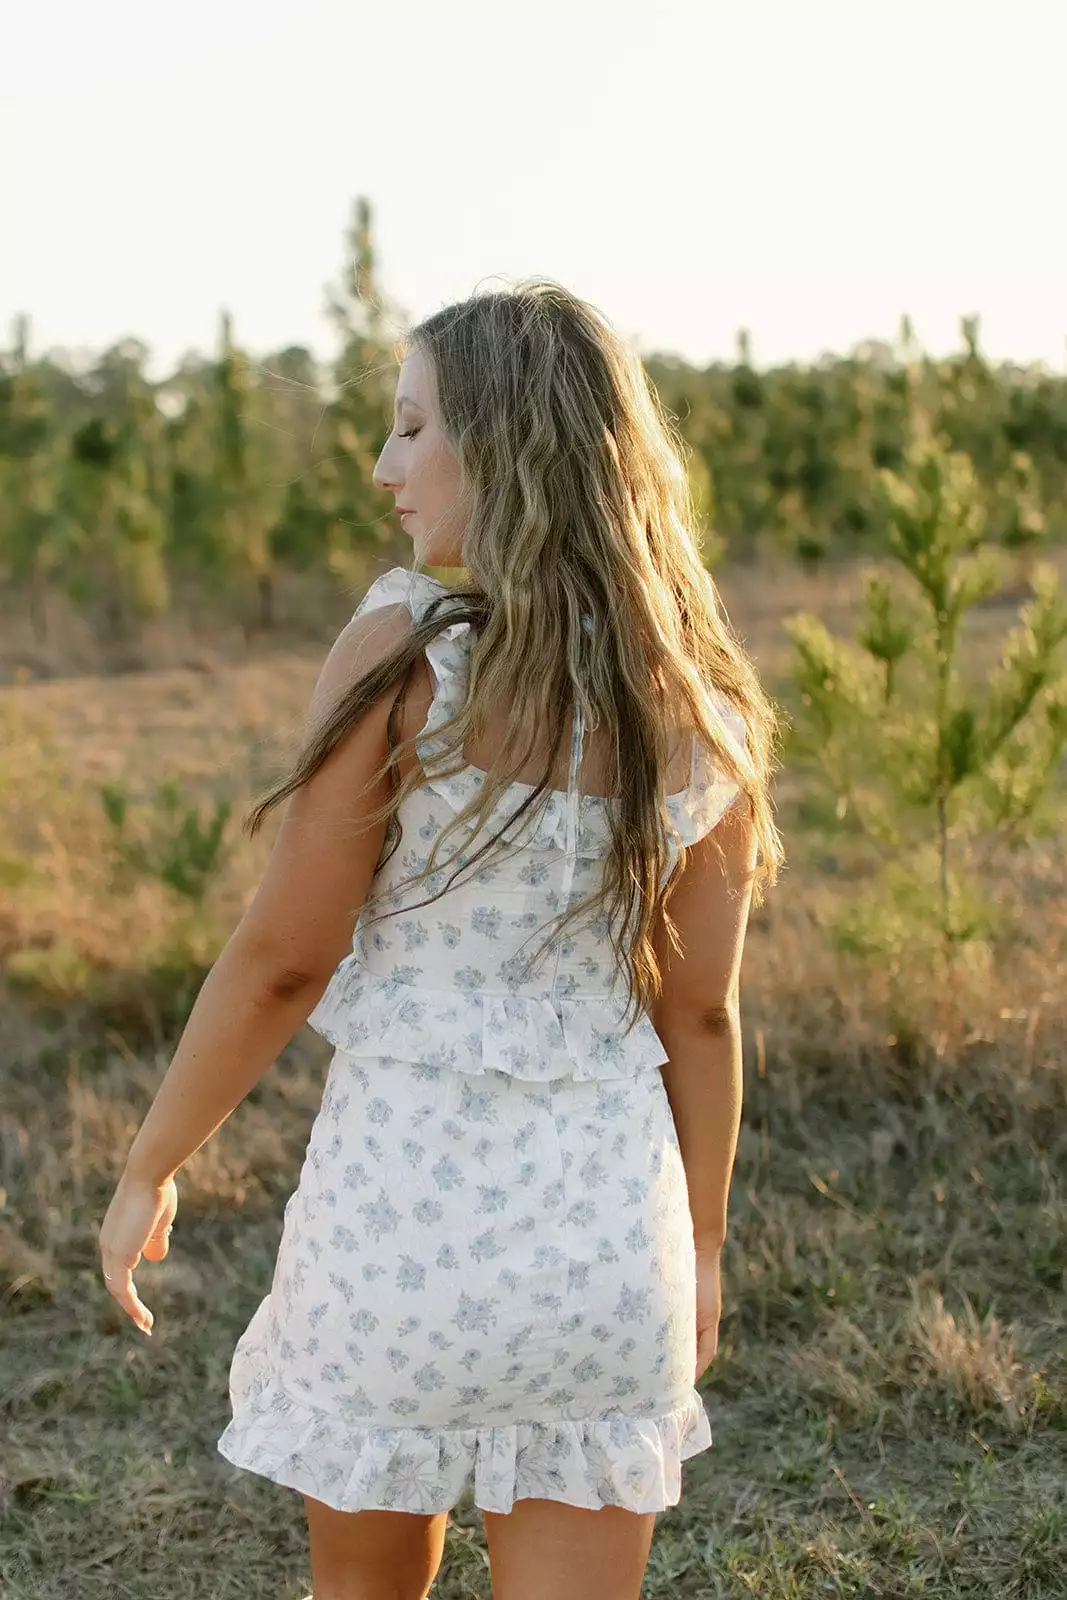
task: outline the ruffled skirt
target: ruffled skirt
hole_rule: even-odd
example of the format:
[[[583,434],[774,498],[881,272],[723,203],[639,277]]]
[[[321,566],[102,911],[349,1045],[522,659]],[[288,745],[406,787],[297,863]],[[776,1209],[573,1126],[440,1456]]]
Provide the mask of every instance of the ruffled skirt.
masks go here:
[[[668,1099],[658,1068],[625,1080],[526,1082],[495,1070],[471,1077],[450,1069],[335,1051],[297,1189],[288,1201],[273,1281],[235,1350],[230,1375],[232,1419],[218,1442],[227,1460],[342,1510],[450,1511],[471,1481],[477,1506],[507,1513],[516,1499],[538,1496],[590,1508],[616,1504],[638,1512],[661,1512],[681,1498],[681,1462],[712,1444],[708,1417],[695,1386],[695,1259],[686,1183]]]

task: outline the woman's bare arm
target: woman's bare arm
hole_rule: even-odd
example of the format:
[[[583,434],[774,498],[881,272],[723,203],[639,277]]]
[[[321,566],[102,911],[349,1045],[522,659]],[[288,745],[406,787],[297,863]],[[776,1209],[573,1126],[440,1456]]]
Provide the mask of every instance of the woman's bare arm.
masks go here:
[[[743,797],[729,810],[714,831],[690,848],[684,872],[668,906],[683,946],[681,954],[670,949],[663,934],[654,941],[663,976],[663,992],[651,1016],[670,1058],[660,1069],[671,1106],[686,1174],[695,1243],[699,1251],[718,1252],[725,1239],[729,1190],[738,1137],[742,1103],[742,1058],[739,995],[740,968],[751,897],[751,874],[755,861],[755,838]],[[712,840],[717,840],[723,852],[721,859]]]

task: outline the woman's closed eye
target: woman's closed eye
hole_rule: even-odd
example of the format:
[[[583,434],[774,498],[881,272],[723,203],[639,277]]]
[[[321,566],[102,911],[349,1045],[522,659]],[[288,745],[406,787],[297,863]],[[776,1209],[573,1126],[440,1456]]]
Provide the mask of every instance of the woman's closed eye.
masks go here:
[[[405,432],[401,431],[398,435],[399,437],[407,439],[413,438],[421,430],[417,428]]]

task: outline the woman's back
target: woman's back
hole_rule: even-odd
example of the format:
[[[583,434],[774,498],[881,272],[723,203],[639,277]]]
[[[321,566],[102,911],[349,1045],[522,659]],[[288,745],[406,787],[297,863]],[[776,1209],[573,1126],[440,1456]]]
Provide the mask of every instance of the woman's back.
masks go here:
[[[419,766],[411,744],[426,726],[437,687],[430,663],[424,657],[415,662],[404,701],[401,736],[406,746],[397,763],[402,777]],[[584,794],[600,797],[617,794],[617,776],[613,751],[605,729],[586,729],[579,787]],[[477,741],[467,741],[464,754],[471,765],[488,772],[503,747],[510,708],[506,705],[490,714],[486,729]],[[537,738],[531,755],[513,775],[518,782],[533,785],[539,781],[552,752],[548,738]],[[573,732],[573,715],[566,716],[561,749],[550,772],[550,787],[565,792],[568,778],[568,752]],[[689,779],[689,752],[676,740],[668,770],[667,782],[669,791],[684,789]]]
[[[524,817],[515,815],[535,788],[533,777],[512,781],[489,813],[489,836],[507,826],[508,851],[466,869],[486,837],[469,826],[457,858],[418,883],[408,881],[427,869],[431,847],[449,822],[477,796],[492,758],[490,729],[479,748],[481,759],[446,777],[433,777],[407,795],[398,809],[403,837],[374,873],[370,906],[356,924],[352,954],[343,961],[308,1022],[337,1047],[479,1072],[492,1069],[530,1080],[627,1077],[667,1061],[667,1053],[647,1013],[625,1032],[628,996],[604,915],[573,922],[536,965],[530,961],[552,920],[597,889],[611,842],[611,809],[615,802],[584,775],[591,756],[580,708],[570,721],[567,767],[549,794]],[[467,697],[473,629],[458,623],[431,641],[419,680],[407,696],[404,736],[409,764],[433,755],[435,730],[458,710]],[[692,743],[677,787],[667,797],[668,815],[681,843],[690,844],[709,830],[738,791],[697,756]],[[416,618],[447,588],[426,575],[396,567],[374,582],[356,614],[404,602]],[[668,872],[677,854],[673,840]]]

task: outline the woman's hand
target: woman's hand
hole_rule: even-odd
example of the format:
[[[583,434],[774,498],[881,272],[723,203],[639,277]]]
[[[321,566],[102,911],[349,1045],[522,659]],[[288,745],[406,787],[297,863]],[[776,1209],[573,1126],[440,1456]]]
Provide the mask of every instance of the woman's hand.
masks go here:
[[[716,1356],[718,1343],[718,1331],[721,1313],[720,1249],[703,1250],[698,1246],[696,1252],[696,1325],[697,1345],[695,1383],[707,1369]]]
[[[177,1191],[173,1177],[159,1186],[123,1173],[101,1226],[99,1240],[103,1274],[108,1291],[140,1330],[150,1336],[154,1318],[139,1298],[131,1276],[143,1257],[154,1262],[164,1260],[169,1248],[169,1236],[177,1208]]]

